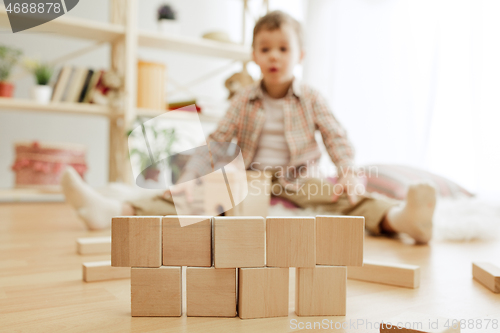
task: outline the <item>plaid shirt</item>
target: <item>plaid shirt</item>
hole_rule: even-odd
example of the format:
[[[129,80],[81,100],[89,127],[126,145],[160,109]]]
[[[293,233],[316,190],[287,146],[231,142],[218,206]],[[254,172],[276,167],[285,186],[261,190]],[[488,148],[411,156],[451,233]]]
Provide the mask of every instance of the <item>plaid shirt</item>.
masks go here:
[[[315,138],[316,129],[320,131],[326,148],[332,160],[338,168],[349,168],[353,166],[354,150],[343,128],[336,119],[323,98],[317,91],[295,79],[283,100],[285,138],[290,150],[290,157],[289,166],[294,167],[288,173],[278,180],[282,185],[296,187],[303,183],[303,178],[308,178],[307,166],[316,163],[322,155]],[[246,169],[250,167],[258,147],[259,139],[265,120],[265,111],[262,105],[263,91],[260,82],[244,89],[232,98],[230,106],[224,117],[220,121],[215,131],[209,135],[207,142],[231,142],[235,137],[242,154]],[[300,177],[297,172],[291,172],[300,168]]]

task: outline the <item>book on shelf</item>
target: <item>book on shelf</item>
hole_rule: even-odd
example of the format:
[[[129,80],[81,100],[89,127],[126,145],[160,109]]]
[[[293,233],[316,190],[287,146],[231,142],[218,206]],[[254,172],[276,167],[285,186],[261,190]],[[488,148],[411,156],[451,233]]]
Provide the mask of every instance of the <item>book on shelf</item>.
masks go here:
[[[98,83],[104,71],[100,70],[101,71],[94,71],[87,87],[84,97],[82,101],[84,103],[89,103],[92,101],[92,97]]]
[[[87,71],[82,88],[78,97],[77,102],[82,103],[88,89],[90,81],[93,75],[94,71],[90,69],[88,70]]]
[[[102,80],[103,70],[98,70],[69,66],[63,66],[59,73],[55,82],[51,102],[58,102],[81,103],[93,103],[93,97],[96,90],[102,90]]]
[[[76,103],[77,103],[82,89],[84,84],[85,79],[87,75],[88,70],[85,68],[76,68],[75,70],[75,74],[73,78],[70,82],[68,94],[64,100],[65,102]]]
[[[72,83],[75,79],[77,69],[72,67],[67,81],[64,87],[63,88],[63,92],[60,100],[58,101],[60,102],[67,101],[70,89],[70,88],[73,84]]]
[[[64,66],[60,71],[56,82],[54,86],[54,88],[51,101],[54,102],[59,102],[61,101],[72,71],[72,67],[68,66]]]

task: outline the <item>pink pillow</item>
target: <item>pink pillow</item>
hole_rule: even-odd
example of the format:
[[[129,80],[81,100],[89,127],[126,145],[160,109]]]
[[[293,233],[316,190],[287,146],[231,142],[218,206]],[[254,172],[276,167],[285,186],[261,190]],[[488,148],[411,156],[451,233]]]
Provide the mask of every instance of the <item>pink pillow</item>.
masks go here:
[[[388,197],[401,200],[405,199],[408,185],[419,182],[428,182],[436,188],[438,196],[455,198],[464,197],[473,197],[474,195],[467,190],[451,180],[424,170],[408,166],[394,165],[387,165],[379,164],[364,166],[366,177],[366,192],[376,192],[384,195]]]
[[[421,169],[407,166],[378,164],[376,165],[367,165],[363,167],[366,176],[361,178],[368,193],[379,193],[393,199],[405,200],[408,186],[414,183],[425,182],[431,184],[436,188],[438,196],[451,198],[470,197],[475,196],[470,192],[456,183],[446,178]],[[293,208],[297,206],[283,198],[271,197],[271,206],[281,203],[288,208]],[[336,185],[338,179],[337,177],[329,177],[328,180]]]

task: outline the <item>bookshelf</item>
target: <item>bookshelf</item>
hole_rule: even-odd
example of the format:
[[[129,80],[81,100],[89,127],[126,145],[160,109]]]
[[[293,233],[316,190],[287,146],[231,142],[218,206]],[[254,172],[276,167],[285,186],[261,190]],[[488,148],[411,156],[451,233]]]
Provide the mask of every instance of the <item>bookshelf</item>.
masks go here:
[[[137,27],[137,12],[138,0],[110,0],[110,22],[106,23],[67,16],[62,16],[44,24],[30,29],[29,32],[50,32],[54,35],[70,38],[89,40],[99,43],[109,43],[111,47],[111,67],[119,72],[124,77],[123,100],[123,107],[119,109],[92,104],[76,103],[52,103],[44,105],[27,100],[0,98],[0,110],[39,112],[46,112],[62,114],[74,114],[105,117],[109,118],[109,168],[108,181],[113,182],[130,182],[132,177],[128,157],[127,139],[124,134],[130,127],[137,115],[153,117],[162,114],[163,110],[136,109],[137,60],[137,51],[139,47],[152,48],[173,52],[180,52],[203,56],[217,57],[240,61],[250,61],[250,47],[238,44],[231,44],[198,38],[160,34],[152,31],[139,31]],[[0,10],[0,27],[10,29],[10,23],[4,6]],[[204,122],[216,122],[221,118],[202,114],[198,117]],[[191,116],[176,116],[181,120],[191,121]],[[37,38],[43,38],[41,34],[36,34]]]
[[[67,114],[78,114],[100,116],[105,116],[107,117],[111,115],[111,110],[109,107],[85,103],[68,103],[64,102],[45,104],[40,104],[30,100],[7,98],[0,97],[0,109],[5,110],[20,111],[43,112]]]
[[[66,16],[62,16],[46,23],[29,29],[29,32],[50,32],[62,36],[96,41],[101,42],[112,42],[123,37],[125,33],[125,28],[120,25],[108,23],[97,22],[89,20]],[[10,25],[6,10],[3,6],[0,10],[0,27],[10,29]]]
[[[137,110],[137,116],[151,117],[152,118],[166,113],[168,111],[139,108]],[[173,120],[190,121],[194,121],[197,117],[193,117],[192,113],[188,111],[181,112],[183,113],[177,112],[169,117]],[[216,123],[222,118],[220,117],[210,115],[206,115],[202,113],[198,113],[198,119],[202,122],[212,123]]]
[[[249,47],[238,44],[225,43],[199,38],[161,34],[156,32],[140,31],[138,34],[138,42],[139,46],[144,47],[167,50],[168,51],[182,52],[206,56],[218,57],[241,61],[250,61],[251,49]]]

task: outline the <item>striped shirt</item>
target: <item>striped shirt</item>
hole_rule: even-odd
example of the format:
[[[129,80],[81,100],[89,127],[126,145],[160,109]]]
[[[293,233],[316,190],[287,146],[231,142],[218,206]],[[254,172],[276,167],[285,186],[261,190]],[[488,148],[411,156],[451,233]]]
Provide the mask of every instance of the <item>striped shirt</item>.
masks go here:
[[[260,170],[264,170],[271,167],[280,167],[287,166],[290,159],[290,154],[287,142],[286,142],[284,126],[284,115],[283,108],[284,100],[281,98],[276,99],[271,97],[265,93],[262,102],[265,113],[265,121],[261,131],[258,147],[250,167]]]

